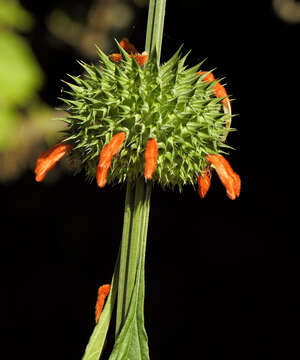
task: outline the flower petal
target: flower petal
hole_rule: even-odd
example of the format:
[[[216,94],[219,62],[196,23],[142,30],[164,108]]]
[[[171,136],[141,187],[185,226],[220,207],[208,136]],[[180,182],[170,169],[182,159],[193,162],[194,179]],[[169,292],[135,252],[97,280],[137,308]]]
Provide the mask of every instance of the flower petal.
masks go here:
[[[36,176],[35,180],[40,183],[45,177],[48,171],[52,169],[60,159],[64,157],[72,148],[71,144],[59,142],[46,151],[41,154],[38,158],[36,162],[35,172]]]
[[[126,137],[126,133],[124,132],[120,132],[113,136],[109,143],[103,147],[103,148],[100,154],[99,162],[97,167],[96,174],[97,183],[99,187],[104,187],[106,183],[107,174],[109,167],[110,167],[113,156],[117,154],[119,151]]]
[[[157,144],[156,139],[153,138],[148,140],[145,153],[145,166],[144,175],[146,179],[151,180],[154,172],[156,168],[157,164],[158,148]]]
[[[126,136],[126,133],[124,132],[120,132],[113,136],[108,145],[111,150],[113,156],[117,154],[119,151],[122,145],[125,140]]]
[[[95,322],[98,323],[104,304],[104,302],[106,298],[110,291],[111,286],[108,284],[99,287],[98,291],[98,295],[96,304],[95,309]]]
[[[217,83],[214,87],[214,95],[215,93],[216,97],[223,98],[222,101],[223,105],[227,107],[228,109],[229,103],[229,99],[226,91],[224,87],[219,83]]]
[[[234,180],[235,186],[234,184],[235,188],[235,192],[237,197],[239,197],[241,188],[241,182],[240,177],[237,173],[233,173]]]
[[[209,170],[204,170],[198,177],[198,193],[201,198],[204,198],[210,187],[211,181],[211,174]]]
[[[134,54],[138,53],[138,52],[134,46],[135,45],[131,44],[127,38],[123,38],[120,43],[120,45],[126,52],[130,54]]]
[[[135,59],[140,66],[146,65],[145,64],[148,58],[148,53],[145,51],[141,54],[137,51],[133,44],[131,44],[127,38],[125,38],[121,40],[120,45],[129,55],[130,57],[134,56]],[[109,55],[110,60],[114,62],[120,62],[122,59],[122,54],[116,53]]]
[[[218,83],[213,87],[215,96],[219,98],[224,98],[222,101],[223,105],[227,107],[228,109],[229,105],[229,98],[227,93],[224,87],[219,83]],[[200,71],[196,73],[199,75],[202,75],[207,73],[207,74],[203,79],[204,82],[207,82],[216,81],[214,76],[212,72],[208,73],[204,71]]]
[[[134,54],[134,57],[138,64],[141,66],[145,65],[146,61],[147,63],[148,55],[148,54],[145,50],[142,54],[136,53],[138,54]]]
[[[234,200],[238,195],[239,197],[241,184],[239,175],[234,172],[229,163],[222,155],[216,154],[211,154],[206,156],[207,160],[213,165],[221,181],[226,189],[227,195],[230,199]]]
[[[122,54],[116,53],[109,55],[109,59],[114,62],[120,62],[122,59]]]
[[[200,71],[196,73],[201,76],[201,75],[206,74],[208,74],[202,79],[204,82],[208,82],[215,81],[215,78],[212,72]]]

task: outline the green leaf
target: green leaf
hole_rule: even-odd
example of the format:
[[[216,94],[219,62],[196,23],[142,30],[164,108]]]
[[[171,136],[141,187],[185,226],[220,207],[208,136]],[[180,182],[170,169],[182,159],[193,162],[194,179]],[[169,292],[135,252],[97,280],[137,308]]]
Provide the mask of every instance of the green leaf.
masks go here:
[[[119,360],[124,359],[141,360],[145,360],[149,359],[148,340],[144,327],[143,310],[140,306],[143,304],[144,300],[141,289],[142,285],[139,279],[135,284],[133,295],[130,303],[129,312],[126,318],[126,320],[119,335],[116,340],[114,348],[109,360]]]

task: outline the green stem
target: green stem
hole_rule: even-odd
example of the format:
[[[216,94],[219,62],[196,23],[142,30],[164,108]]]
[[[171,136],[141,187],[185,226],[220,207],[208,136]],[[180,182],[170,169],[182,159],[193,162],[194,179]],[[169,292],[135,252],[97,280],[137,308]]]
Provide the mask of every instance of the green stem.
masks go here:
[[[115,333],[117,337],[121,330],[127,315],[135,284],[139,261],[143,261],[146,248],[146,242],[150,205],[151,183],[146,184],[143,178],[137,180],[135,185],[129,182],[127,184],[123,230],[121,248],[119,273],[117,306],[116,321],[116,328]],[[150,0],[149,6],[146,41],[145,49],[149,54],[156,46],[158,62],[160,61],[160,56],[163,32],[166,0]],[[141,267],[140,299],[143,301],[144,291],[144,262]]]
[[[128,181],[127,185],[124,214],[123,232],[120,250],[120,266],[121,271],[119,271],[118,291],[117,304],[116,329],[116,337],[119,332],[121,325],[122,321],[125,316],[125,287],[127,272],[127,265],[129,245],[129,238],[132,226],[131,221],[134,208],[134,188]]]
[[[157,51],[158,61],[159,63],[161,50],[164,22],[166,4],[166,0],[150,0],[149,5],[148,17],[146,37],[146,43],[145,47],[146,51],[150,54],[156,46]]]
[[[118,335],[126,318],[131,300],[136,279],[139,262],[142,261],[145,250],[148,224],[150,205],[151,183],[146,184],[143,178],[137,180],[135,187],[132,183],[128,182],[125,203],[125,209],[121,249],[119,273],[117,309],[116,322],[116,336]]]

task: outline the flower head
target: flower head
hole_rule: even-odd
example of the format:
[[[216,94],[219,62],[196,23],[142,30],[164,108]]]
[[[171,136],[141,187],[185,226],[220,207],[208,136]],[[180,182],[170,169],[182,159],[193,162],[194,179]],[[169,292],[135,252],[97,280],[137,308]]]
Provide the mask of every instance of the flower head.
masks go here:
[[[99,187],[103,187],[106,183],[132,181],[141,176],[165,186],[178,186],[180,190],[184,184],[194,184],[198,182],[200,196],[204,197],[210,185],[210,167],[214,166],[223,184],[225,179],[220,166],[216,165],[215,157],[223,153],[223,148],[230,148],[225,143],[226,135],[230,132],[231,114],[229,98],[224,87],[216,80],[211,72],[200,71],[201,63],[189,69],[185,64],[186,56],[180,56],[180,48],[171,59],[162,65],[158,64],[156,52],[140,54],[126,38],[118,44],[120,52],[107,56],[98,48],[99,62],[96,66],[80,62],[85,71],[84,77],[70,76],[73,82],[68,84],[70,91],[65,92],[71,97],[63,100],[67,105],[68,117],[63,120],[68,124],[67,137],[64,141],[72,146],[71,156],[77,160],[90,178],[96,178]],[[236,178],[234,191],[226,185],[227,193],[230,198],[237,197],[238,180]],[[222,162],[223,168],[230,169]],[[237,177],[233,171],[231,177]]]

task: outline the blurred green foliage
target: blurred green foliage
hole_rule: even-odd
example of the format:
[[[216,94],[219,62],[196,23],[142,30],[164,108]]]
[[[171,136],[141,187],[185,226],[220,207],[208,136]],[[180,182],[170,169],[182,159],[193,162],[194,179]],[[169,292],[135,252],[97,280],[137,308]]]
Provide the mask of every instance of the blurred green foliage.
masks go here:
[[[21,6],[20,0],[0,0],[0,183],[16,179],[25,171],[33,168],[38,154],[45,150],[45,143],[49,146],[57,140],[59,132],[65,128],[65,124],[61,121],[48,121],[52,118],[66,117],[64,111],[56,111],[50,107],[39,98],[38,92],[43,84],[44,75],[23,32],[37,34],[38,29],[34,27],[34,20],[31,14]],[[95,46],[96,42],[106,49],[111,49],[113,45],[112,39],[117,36],[116,31],[124,30],[132,20],[133,16],[132,8],[123,0],[93,0],[89,2],[82,2],[75,12],[68,11],[68,7],[73,7],[74,2],[66,2],[70,5],[63,6],[65,2],[54,2],[58,5],[50,14],[45,21],[50,37],[52,35],[63,43],[67,44],[88,58],[94,59],[97,53]],[[43,7],[44,2],[36,2],[36,8]],[[88,13],[81,12],[84,7]]]
[[[37,64],[30,49],[24,40],[17,35],[9,32],[2,32],[0,35],[0,78],[1,100],[2,101],[9,106],[15,106],[13,105],[23,106],[27,104],[32,98],[36,92],[40,87],[42,83],[42,73]]]
[[[17,33],[17,30],[25,31],[30,29],[33,23],[32,16],[22,8],[17,0],[0,0],[0,151],[11,149],[18,145],[18,139],[15,135],[20,124],[20,109],[30,106],[30,102],[34,100],[37,92],[43,83],[43,74],[38,64],[30,47],[22,36]]]
[[[13,27],[19,30],[25,31],[30,29],[33,23],[33,20],[30,14],[22,8],[17,0],[0,0],[0,27],[5,26]]]

